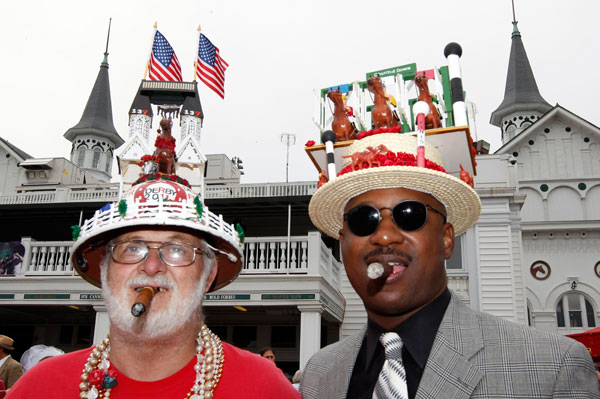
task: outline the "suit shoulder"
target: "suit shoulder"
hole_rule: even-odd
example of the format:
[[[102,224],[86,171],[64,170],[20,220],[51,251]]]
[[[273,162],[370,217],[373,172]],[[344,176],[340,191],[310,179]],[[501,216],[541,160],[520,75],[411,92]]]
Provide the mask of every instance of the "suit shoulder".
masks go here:
[[[477,311],[473,311],[479,319],[484,336],[484,341],[497,340],[510,340],[514,342],[521,342],[525,345],[534,345],[548,349],[547,353],[556,356],[562,357],[568,352],[585,356],[589,353],[581,343],[552,331],[547,331],[524,325],[511,321],[486,313]]]

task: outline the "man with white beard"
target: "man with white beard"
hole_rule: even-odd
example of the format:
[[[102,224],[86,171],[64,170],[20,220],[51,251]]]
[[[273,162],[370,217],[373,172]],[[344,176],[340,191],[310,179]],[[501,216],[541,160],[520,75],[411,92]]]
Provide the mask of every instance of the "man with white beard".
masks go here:
[[[243,231],[225,223],[222,217],[212,214],[186,185],[167,180],[153,180],[134,185],[121,201],[99,211],[74,232],[77,240],[72,249],[71,262],[79,274],[90,283],[101,287],[110,321],[109,335],[95,347],[55,357],[35,365],[12,389],[6,398],[70,398],[91,399],[150,398],[205,399],[234,398],[300,398],[299,393],[272,362],[223,342],[206,327],[201,305],[204,294],[221,288],[235,279],[241,270]]]

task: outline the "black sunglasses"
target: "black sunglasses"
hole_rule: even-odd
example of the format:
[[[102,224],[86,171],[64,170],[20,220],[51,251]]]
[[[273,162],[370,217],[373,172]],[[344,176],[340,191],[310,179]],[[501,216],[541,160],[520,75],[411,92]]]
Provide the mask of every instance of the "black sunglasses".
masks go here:
[[[408,232],[413,232],[422,228],[425,224],[427,220],[427,208],[441,215],[446,223],[446,216],[440,211],[427,204],[422,203],[414,200],[407,200],[399,203],[392,208],[388,207],[384,207],[378,209],[369,205],[360,205],[352,209],[343,215],[344,219],[348,224],[349,229],[354,235],[363,237],[373,234],[377,229],[381,220],[380,210],[389,209],[392,211],[392,217],[397,226],[401,229]]]

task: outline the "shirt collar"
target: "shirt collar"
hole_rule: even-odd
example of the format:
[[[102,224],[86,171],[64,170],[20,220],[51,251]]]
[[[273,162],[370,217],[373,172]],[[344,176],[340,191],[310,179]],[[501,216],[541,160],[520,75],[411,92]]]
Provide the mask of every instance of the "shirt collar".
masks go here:
[[[443,293],[436,298],[429,304],[406,320],[391,331],[396,332],[401,338],[406,349],[423,370],[424,368],[434,341],[436,334],[451,297],[449,290],[447,288]],[[366,339],[367,348],[366,359],[366,364],[370,365],[377,348],[380,344],[379,339],[382,333],[387,331],[368,318],[368,323]]]
[[[11,355],[8,355],[4,357],[5,358],[0,359],[0,368],[10,357],[11,359]]]

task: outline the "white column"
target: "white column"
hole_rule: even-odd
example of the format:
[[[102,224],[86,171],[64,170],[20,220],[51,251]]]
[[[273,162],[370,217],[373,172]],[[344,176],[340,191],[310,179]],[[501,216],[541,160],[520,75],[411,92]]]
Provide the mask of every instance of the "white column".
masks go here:
[[[99,305],[94,307],[95,312],[96,310],[96,315],[94,331],[93,341],[94,345],[99,343],[108,335],[110,324],[107,311],[105,305]]]
[[[300,340],[300,351],[299,368],[303,369],[310,358],[310,357],[320,349],[321,323],[321,314],[323,310],[322,305],[304,305],[297,307],[301,313]]]

